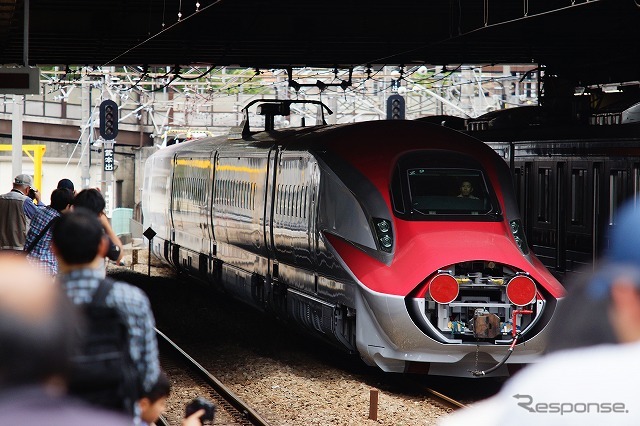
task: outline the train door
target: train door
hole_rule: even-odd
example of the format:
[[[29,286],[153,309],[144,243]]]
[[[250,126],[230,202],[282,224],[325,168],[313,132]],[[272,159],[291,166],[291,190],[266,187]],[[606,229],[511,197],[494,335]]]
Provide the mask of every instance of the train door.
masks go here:
[[[280,267],[275,255],[275,248],[273,228],[274,224],[273,219],[275,208],[274,200],[275,200],[277,168],[278,168],[280,155],[280,146],[274,146],[269,151],[267,157],[267,168],[265,180],[263,223],[263,234],[265,250],[267,254],[266,282],[267,292],[267,306],[278,316],[286,316],[286,286],[281,282],[280,275]]]
[[[272,243],[273,253],[278,263],[280,280],[288,286],[297,288],[306,292],[315,293],[317,285],[314,272],[315,258],[315,248],[313,247],[311,206],[312,180],[316,163],[314,158],[306,151],[281,152],[274,175],[274,183],[272,217]]]
[[[572,161],[567,164],[567,171],[565,175],[566,183],[565,187],[567,196],[559,200],[564,204],[564,226],[565,230],[563,240],[565,245],[561,254],[564,258],[564,271],[569,275],[583,269],[594,262],[594,253],[592,241],[594,236],[593,227],[594,199],[594,180],[595,170],[588,161]]]
[[[274,270],[273,260],[275,257],[274,251],[273,230],[273,221],[275,189],[275,179],[280,153],[279,146],[271,148],[268,154],[267,169],[265,187],[264,198],[263,227],[264,245],[268,254],[268,272],[269,276],[277,279],[278,271],[277,263]]]
[[[214,227],[214,217],[213,212],[216,207],[215,198],[215,176],[218,157],[218,152],[214,151],[211,156],[210,161],[213,166],[210,173],[210,180],[211,184],[210,189],[209,200],[210,200],[207,219],[210,232],[209,233],[209,246],[208,267],[209,275],[208,277],[210,281],[214,282],[219,279],[220,269],[220,263],[217,259],[216,229]]]
[[[169,220],[170,227],[169,231],[170,241],[169,247],[171,248],[171,252],[167,253],[167,257],[176,268],[180,268],[179,251],[179,246],[175,245],[176,221],[173,207],[176,201],[175,200],[176,196],[174,191],[175,185],[175,174],[176,176],[175,165],[177,162],[177,153],[172,158],[170,183]]]
[[[532,191],[530,200],[531,204],[527,215],[529,226],[529,233],[528,237],[532,248],[538,257],[549,270],[553,272],[557,270],[558,248],[558,222],[557,218],[558,206],[557,200],[558,192],[556,163],[549,161],[539,161],[531,164],[531,173],[529,177]]]
[[[173,232],[172,260],[176,266],[189,270],[195,275],[206,277],[208,270],[208,256],[210,249],[211,233],[210,216],[212,173],[213,166],[209,155],[204,156],[199,153],[191,153],[187,152],[182,155],[175,155],[171,188],[171,205]]]

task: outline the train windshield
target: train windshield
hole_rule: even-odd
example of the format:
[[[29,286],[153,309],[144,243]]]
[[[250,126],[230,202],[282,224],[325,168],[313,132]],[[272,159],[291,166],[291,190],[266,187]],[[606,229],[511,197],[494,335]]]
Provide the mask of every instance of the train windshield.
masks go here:
[[[411,212],[420,215],[486,215],[497,212],[492,202],[492,197],[481,170],[473,169],[449,168],[410,168],[405,171],[408,184]]]

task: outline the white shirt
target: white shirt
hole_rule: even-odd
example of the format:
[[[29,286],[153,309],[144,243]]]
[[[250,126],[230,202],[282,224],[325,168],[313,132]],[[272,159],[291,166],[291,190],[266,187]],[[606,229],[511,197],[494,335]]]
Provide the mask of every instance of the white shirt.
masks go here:
[[[447,426],[483,424],[488,425],[582,425],[640,425],[640,369],[636,366],[640,358],[640,342],[630,344],[604,345],[562,351],[545,356],[538,363],[528,366],[509,379],[497,395],[441,418],[437,425]]]

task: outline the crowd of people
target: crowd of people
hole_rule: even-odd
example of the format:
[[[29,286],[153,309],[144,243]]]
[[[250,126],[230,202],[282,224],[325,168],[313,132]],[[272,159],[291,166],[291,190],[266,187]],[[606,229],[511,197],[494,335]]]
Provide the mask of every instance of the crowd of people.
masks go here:
[[[39,191],[32,187],[34,181],[30,175],[22,174],[14,178],[13,187],[10,192],[0,195],[0,250],[25,251],[28,258],[34,265],[53,277],[57,274],[57,260],[51,250],[52,225],[65,213],[71,210],[72,206],[85,208],[92,211],[97,215],[110,242],[110,247],[115,247],[116,255],[109,258],[120,264],[124,255],[122,242],[113,230],[105,212],[105,200],[100,191],[94,188],[88,188],[76,193],[74,183],[66,178],[59,181],[56,189],[52,192],[50,205],[43,204]]]
[[[14,179],[12,190],[0,198],[0,425],[37,425],[70,426],[91,424],[96,426],[137,425],[152,425],[163,411],[170,389],[170,383],[160,368],[154,318],[147,295],[136,286],[107,278],[104,259],[113,244],[123,246],[112,230],[104,213],[105,201],[97,189],[85,189],[77,193],[71,181],[64,178],[52,193],[50,205],[44,205],[29,175],[19,175]],[[78,380],[78,358],[91,358],[84,350],[88,345],[90,330],[88,309],[112,312],[123,324],[127,363],[131,364],[132,380],[120,383],[102,382],[88,384]],[[200,410],[183,420],[183,426],[198,426],[205,410]],[[101,291],[102,305],[91,304]],[[92,353],[95,359],[102,360],[107,354]],[[123,383],[127,388],[123,394]]]

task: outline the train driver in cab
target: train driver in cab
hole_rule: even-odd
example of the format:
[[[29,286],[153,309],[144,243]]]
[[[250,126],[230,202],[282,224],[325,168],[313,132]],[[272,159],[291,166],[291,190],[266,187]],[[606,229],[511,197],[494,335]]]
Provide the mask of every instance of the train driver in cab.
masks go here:
[[[478,199],[478,197],[477,197],[472,194],[474,189],[471,182],[467,180],[463,181],[462,182],[460,188],[460,195],[459,193],[458,197],[473,199]]]

